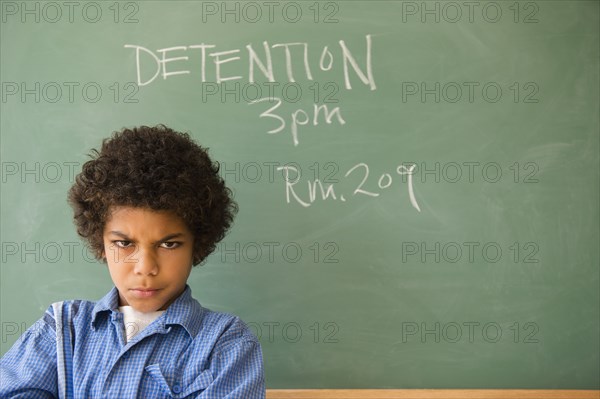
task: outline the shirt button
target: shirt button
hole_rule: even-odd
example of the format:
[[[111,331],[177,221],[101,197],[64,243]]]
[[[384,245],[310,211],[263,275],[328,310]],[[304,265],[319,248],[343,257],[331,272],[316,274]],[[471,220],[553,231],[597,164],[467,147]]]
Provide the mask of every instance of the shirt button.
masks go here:
[[[179,393],[181,392],[181,387],[177,384],[175,384],[172,389],[174,393],[178,394]]]

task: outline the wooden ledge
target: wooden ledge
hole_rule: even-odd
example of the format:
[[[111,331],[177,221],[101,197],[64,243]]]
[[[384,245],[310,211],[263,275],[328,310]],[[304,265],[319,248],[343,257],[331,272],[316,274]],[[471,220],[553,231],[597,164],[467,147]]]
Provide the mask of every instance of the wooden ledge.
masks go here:
[[[600,390],[532,390],[510,389],[505,390],[453,389],[386,389],[382,390],[360,389],[299,389],[295,390],[275,389],[267,389],[267,399],[600,399]]]

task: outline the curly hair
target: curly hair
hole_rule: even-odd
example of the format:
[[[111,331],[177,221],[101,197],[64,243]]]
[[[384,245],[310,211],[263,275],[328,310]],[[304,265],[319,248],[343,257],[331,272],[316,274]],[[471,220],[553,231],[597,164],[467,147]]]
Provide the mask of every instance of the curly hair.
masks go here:
[[[129,206],[161,211],[171,211],[184,221],[194,236],[193,255],[193,266],[199,265],[216,248],[216,244],[224,237],[231,225],[238,208],[231,191],[219,175],[219,164],[211,160],[206,149],[195,143],[187,133],[177,132],[163,125],[152,127],[142,126],[113,133],[112,137],[103,140],[101,150],[92,149],[91,159],[84,164],[68,194],[68,201],[74,211],[74,221],[79,235],[83,238],[97,260],[103,260],[103,231],[112,208],[118,206]]]

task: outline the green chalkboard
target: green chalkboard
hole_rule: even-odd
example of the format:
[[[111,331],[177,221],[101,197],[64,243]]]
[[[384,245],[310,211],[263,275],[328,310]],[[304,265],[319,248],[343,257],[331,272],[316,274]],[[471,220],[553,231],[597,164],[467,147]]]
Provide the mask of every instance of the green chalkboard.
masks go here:
[[[268,388],[599,388],[599,3],[595,1],[386,1],[208,2],[192,1],[22,2],[2,1],[1,48],[2,263],[1,270],[2,354],[55,301],[73,298],[99,300],[112,286],[105,266],[93,260],[75,233],[65,196],[89,151],[117,129],[162,123],[191,135],[210,150],[241,208],[232,231],[202,267],[193,271],[189,281],[195,297],[206,307],[239,315],[261,339]]]

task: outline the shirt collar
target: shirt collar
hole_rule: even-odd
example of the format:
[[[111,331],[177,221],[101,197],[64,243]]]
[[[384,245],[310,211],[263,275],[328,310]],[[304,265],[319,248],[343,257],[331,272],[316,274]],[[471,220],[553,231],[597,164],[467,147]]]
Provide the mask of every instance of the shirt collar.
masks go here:
[[[162,316],[164,319],[164,325],[177,324],[181,325],[188,333],[194,339],[199,331],[204,309],[192,296],[190,287],[186,284],[184,292],[170,305]],[[118,300],[119,296],[117,288],[113,287],[103,298],[96,303],[92,311],[91,325],[94,330],[100,314],[118,311]]]

